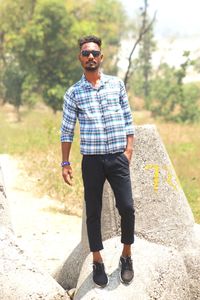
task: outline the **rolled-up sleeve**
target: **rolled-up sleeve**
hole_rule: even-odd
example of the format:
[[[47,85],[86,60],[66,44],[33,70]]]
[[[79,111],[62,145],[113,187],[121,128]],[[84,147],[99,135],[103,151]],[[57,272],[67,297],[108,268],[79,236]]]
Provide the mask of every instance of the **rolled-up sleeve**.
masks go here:
[[[73,94],[69,92],[66,92],[64,96],[63,112],[63,116],[61,128],[61,142],[72,142],[73,140],[74,134],[74,130],[77,118],[77,112],[78,112],[76,104],[73,97]]]
[[[128,100],[128,98],[125,87],[123,81],[120,80],[120,104],[123,112],[124,118],[125,123],[126,135],[130,135],[135,133],[135,129],[133,123],[133,119]]]

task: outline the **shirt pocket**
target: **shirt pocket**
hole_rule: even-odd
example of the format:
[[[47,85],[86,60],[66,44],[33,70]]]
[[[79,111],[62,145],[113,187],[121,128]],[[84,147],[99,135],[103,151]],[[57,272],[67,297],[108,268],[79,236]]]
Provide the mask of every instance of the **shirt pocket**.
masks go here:
[[[121,110],[119,95],[120,94],[116,91],[112,91],[112,93],[108,93],[107,98],[106,96],[107,104],[107,108],[109,111],[113,111],[117,112],[117,111]]]
[[[117,112],[121,111],[121,107],[120,104],[112,104],[114,103],[110,104],[108,102],[107,107],[108,111],[111,112]]]

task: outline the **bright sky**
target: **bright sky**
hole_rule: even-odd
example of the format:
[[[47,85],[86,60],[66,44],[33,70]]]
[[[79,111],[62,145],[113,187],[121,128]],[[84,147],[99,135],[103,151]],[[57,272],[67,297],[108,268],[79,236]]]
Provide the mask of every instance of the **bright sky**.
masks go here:
[[[159,35],[172,36],[178,34],[179,36],[194,35],[200,35],[200,16],[199,18],[200,10],[200,0],[149,0],[149,10],[152,14],[152,12],[157,11],[157,23],[155,29],[155,33]],[[130,16],[134,16],[134,12],[140,7],[143,6],[144,0],[121,0]]]

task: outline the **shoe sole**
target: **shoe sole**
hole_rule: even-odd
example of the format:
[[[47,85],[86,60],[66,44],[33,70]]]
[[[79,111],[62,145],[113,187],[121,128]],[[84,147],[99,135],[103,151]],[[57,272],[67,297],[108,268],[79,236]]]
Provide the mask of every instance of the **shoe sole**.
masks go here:
[[[99,285],[93,281],[95,286],[99,288],[104,288],[109,285],[109,277],[108,280],[107,284],[102,286],[103,285]]]

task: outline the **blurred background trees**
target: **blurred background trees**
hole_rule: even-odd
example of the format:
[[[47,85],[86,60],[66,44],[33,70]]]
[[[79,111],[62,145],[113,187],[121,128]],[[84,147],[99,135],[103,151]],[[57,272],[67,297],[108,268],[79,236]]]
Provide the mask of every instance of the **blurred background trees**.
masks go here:
[[[120,40],[125,28],[125,14],[122,5],[116,0],[103,0],[92,1],[88,0],[80,2],[75,1],[53,0],[18,0],[14,2],[10,0],[0,2],[0,9],[1,45],[0,50],[1,82],[1,94],[3,100],[13,104],[17,109],[24,103],[33,103],[42,96],[45,103],[52,108],[54,112],[61,110],[63,101],[63,95],[66,89],[79,79],[82,72],[77,58],[78,52],[77,40],[81,35],[95,34],[101,36],[104,44],[104,48],[107,54],[104,64],[104,70],[112,74],[117,74],[117,55],[120,44]]]
[[[103,64],[103,71],[110,74],[117,75],[118,71],[119,52],[122,40],[129,39],[129,34],[134,31],[135,40],[140,34],[142,23],[149,24],[151,20],[148,14],[148,1],[144,0],[145,11],[142,7],[140,13],[134,20],[130,20],[126,14],[121,2],[117,0],[85,0],[81,1],[71,0],[0,0],[0,95],[2,103],[8,102],[14,105],[19,115],[19,107],[25,104],[32,106],[42,99],[55,113],[62,108],[64,91],[81,77],[82,71],[77,57],[78,53],[77,40],[81,35],[95,34],[101,36],[103,43],[103,50],[105,54],[105,60]],[[154,21],[142,37],[137,46],[137,55],[131,62],[131,67],[127,87],[129,93],[144,100],[144,109],[151,111],[154,117],[159,117],[177,122],[196,122],[200,119],[199,100],[199,86],[195,84],[185,84],[184,79],[188,69],[193,65],[199,70],[199,62],[190,60],[190,53],[186,51],[183,53],[185,60],[178,68],[172,67],[163,62],[155,68],[152,62],[152,56],[156,48],[156,41],[154,35]]]
[[[163,58],[160,52],[158,36],[154,34],[156,22],[149,13],[148,0],[143,0],[144,5],[135,12],[132,19],[127,15],[120,0],[0,0],[0,106],[0,140],[0,152],[15,155],[23,161],[25,173],[28,174],[30,189],[66,203],[66,212],[76,213],[82,206],[82,182],[80,164],[81,158],[79,146],[79,130],[77,125],[71,158],[75,174],[75,184],[73,188],[68,189],[60,177],[60,153],[58,145],[59,141],[62,103],[65,90],[75,82],[81,78],[82,72],[77,56],[79,52],[77,40],[80,36],[92,34],[101,36],[103,43],[102,47],[104,55],[103,72],[125,78],[127,71],[127,61],[130,57],[130,66],[127,87],[130,102],[136,124],[155,123],[163,139],[175,166],[177,173],[195,214],[196,220],[200,220],[200,213],[199,149],[200,145],[199,138],[200,100],[200,82],[187,82],[188,74],[193,74],[193,69],[200,71],[200,59],[193,59],[193,53],[183,47],[181,63],[168,64],[165,55],[170,47],[174,50],[168,38]],[[160,60],[155,63],[157,53]],[[17,113],[13,115],[13,105]],[[16,122],[16,115],[18,120],[22,119],[22,122]],[[134,48],[134,56],[130,55]],[[149,29],[144,31],[144,26]],[[35,109],[29,110],[36,105]]]

